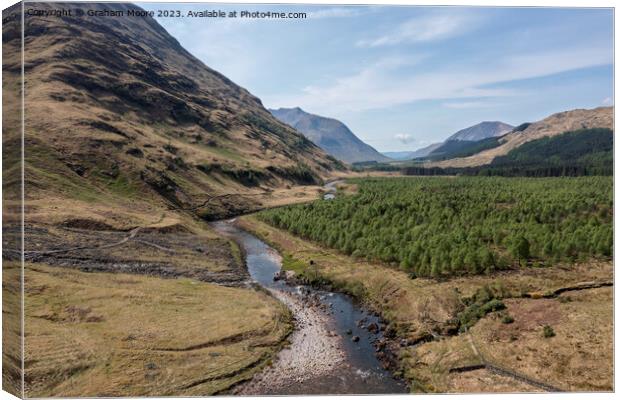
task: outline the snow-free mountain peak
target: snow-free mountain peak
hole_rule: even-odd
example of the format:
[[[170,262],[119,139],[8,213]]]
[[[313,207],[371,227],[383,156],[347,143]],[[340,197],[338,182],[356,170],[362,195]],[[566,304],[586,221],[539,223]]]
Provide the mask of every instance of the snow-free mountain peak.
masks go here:
[[[298,107],[292,108],[282,108],[269,110],[277,119],[291,126],[303,134],[309,139],[329,154],[342,161],[349,163],[373,161],[383,162],[391,160],[379,153],[372,147],[361,140],[343,123],[335,119],[308,113]]]
[[[458,131],[448,138],[446,141],[477,141],[492,137],[500,136],[509,132],[514,128],[513,126],[500,121],[484,121],[480,123]]]

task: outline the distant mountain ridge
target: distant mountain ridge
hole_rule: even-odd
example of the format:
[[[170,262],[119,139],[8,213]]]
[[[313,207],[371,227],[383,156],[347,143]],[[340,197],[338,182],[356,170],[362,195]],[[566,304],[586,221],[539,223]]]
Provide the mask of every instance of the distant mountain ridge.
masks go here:
[[[380,153],[372,147],[361,140],[343,123],[335,119],[324,117],[306,112],[298,107],[290,108],[268,109],[278,120],[291,126],[300,132],[315,144],[334,157],[342,161],[349,163],[373,161],[384,162],[390,161],[390,159]]]
[[[443,144],[442,142],[438,143],[434,143],[414,151],[382,152],[382,154],[392,159],[400,161],[411,160],[417,158],[421,158],[426,156]]]
[[[484,121],[480,123],[458,131],[448,138],[446,141],[477,141],[492,137],[500,136],[509,132],[514,128],[513,126],[500,121]]]
[[[408,152],[387,152],[382,154],[395,160],[404,161],[419,158],[429,158],[433,160],[448,159],[454,157],[474,148],[478,142],[491,138],[501,136],[515,129],[512,125],[499,121],[484,121],[477,124],[460,130],[453,134],[444,141],[439,143],[435,143],[417,150]]]
[[[499,146],[479,152],[470,156],[455,158],[427,164],[426,166],[446,168],[452,167],[457,168],[478,166],[489,164],[497,157],[504,155],[528,142],[546,137],[553,137],[569,132],[584,129],[605,128],[613,130],[613,107],[601,107],[593,109],[578,109],[556,113],[539,121],[529,124],[524,124],[499,138]]]

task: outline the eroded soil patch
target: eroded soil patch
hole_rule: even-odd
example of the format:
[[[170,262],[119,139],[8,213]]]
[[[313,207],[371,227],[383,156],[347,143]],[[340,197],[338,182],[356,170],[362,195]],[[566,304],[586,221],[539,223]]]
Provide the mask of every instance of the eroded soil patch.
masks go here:
[[[78,269],[85,272],[106,272],[139,274],[170,278],[184,277],[231,286],[241,286],[246,284],[248,275],[237,249],[229,240],[190,233],[177,230],[135,229],[129,232],[110,230],[94,230],[42,225],[26,225],[25,230],[26,261]],[[14,226],[4,229],[4,235],[8,239],[19,236],[19,229]],[[10,260],[19,258],[19,253],[12,249],[4,248],[4,258]]]

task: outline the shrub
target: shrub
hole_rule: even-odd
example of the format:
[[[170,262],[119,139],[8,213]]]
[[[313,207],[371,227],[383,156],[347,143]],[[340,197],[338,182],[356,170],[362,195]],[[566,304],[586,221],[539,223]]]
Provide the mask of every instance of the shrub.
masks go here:
[[[491,312],[502,310],[506,308],[505,304],[500,300],[496,299],[492,299],[481,307],[481,310],[485,315]]]
[[[543,337],[546,338],[554,337],[556,335],[552,327],[548,325],[545,325],[543,328]]]
[[[506,324],[510,324],[514,322],[514,318],[511,316],[507,314],[505,315],[504,315],[502,319],[502,323]]]
[[[466,307],[457,317],[458,318],[461,332],[465,331],[474,325],[479,320],[491,312],[498,311],[506,308],[503,302],[497,299],[491,299],[481,305],[475,302]]]

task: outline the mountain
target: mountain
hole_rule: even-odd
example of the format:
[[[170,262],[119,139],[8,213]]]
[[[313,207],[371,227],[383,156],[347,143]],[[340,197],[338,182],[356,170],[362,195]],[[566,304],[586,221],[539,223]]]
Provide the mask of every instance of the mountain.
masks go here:
[[[554,136],[547,136],[527,142],[513,149],[505,155],[496,157],[489,165],[491,171],[522,170],[545,172],[554,170],[558,173],[568,174],[572,173],[613,175],[613,130],[606,128],[593,128],[591,129],[581,129]]]
[[[451,141],[477,141],[491,137],[500,136],[511,131],[514,127],[508,124],[498,121],[485,121],[480,123],[458,131],[448,138],[447,137],[446,142]]]
[[[485,121],[464,129],[460,130],[452,135],[425,157],[431,160],[443,160],[471,155],[488,148],[497,146],[496,138],[505,134],[513,129],[511,125],[498,121]]]
[[[143,10],[135,5],[119,3],[71,3],[69,8],[82,11],[80,16],[28,17],[25,24],[26,118],[25,138],[27,153],[25,177],[29,196],[49,199],[58,198],[88,201],[150,202],[171,207],[190,208],[211,197],[231,193],[249,193],[260,188],[267,191],[296,184],[317,184],[342,165],[301,134],[272,116],[257,98],[196,58],[151,17],[129,17],[127,12]],[[18,19],[3,24],[3,69],[7,82],[18,82],[21,69],[20,47],[21,31]],[[5,126],[5,152],[18,154],[20,138]],[[60,3],[38,3],[28,6],[43,14],[58,8]],[[88,11],[124,13],[124,17],[89,16]],[[236,196],[229,201],[252,203],[252,197]],[[18,89],[7,87],[7,94],[19,99]]]
[[[391,159],[379,153],[372,147],[362,141],[344,124],[336,119],[328,118],[308,113],[299,108],[295,108],[288,108],[270,109],[270,112],[278,119],[299,131],[329,154],[342,161],[349,163],[372,161],[385,162]]]
[[[473,155],[437,162],[428,163],[428,166],[445,168],[450,167],[460,168],[477,166],[489,164],[497,157],[504,155],[528,142],[546,137],[554,137],[565,133],[584,129],[605,128],[613,130],[613,107],[600,107],[595,109],[579,109],[557,113],[537,122],[523,124],[513,130],[499,139],[499,145],[493,148],[487,149]]]
[[[428,158],[431,160],[441,160],[473,154],[485,148],[494,141],[490,138],[498,137],[505,134],[513,129],[511,125],[498,121],[485,121],[464,129],[460,130],[452,135],[443,142],[430,145],[412,152],[397,152],[383,153],[384,155],[397,160],[410,160],[418,158]],[[490,139],[483,143],[478,143],[486,139]]]
[[[395,160],[402,160],[402,161],[425,157],[438,147],[442,145],[442,143],[435,143],[419,149],[412,151],[388,152],[381,153],[385,156]]]
[[[428,155],[426,157],[427,160],[445,160],[460,157],[466,157],[487,149],[496,147],[500,145],[500,137],[490,137],[488,138],[476,141],[471,141],[451,140],[445,142]]]

